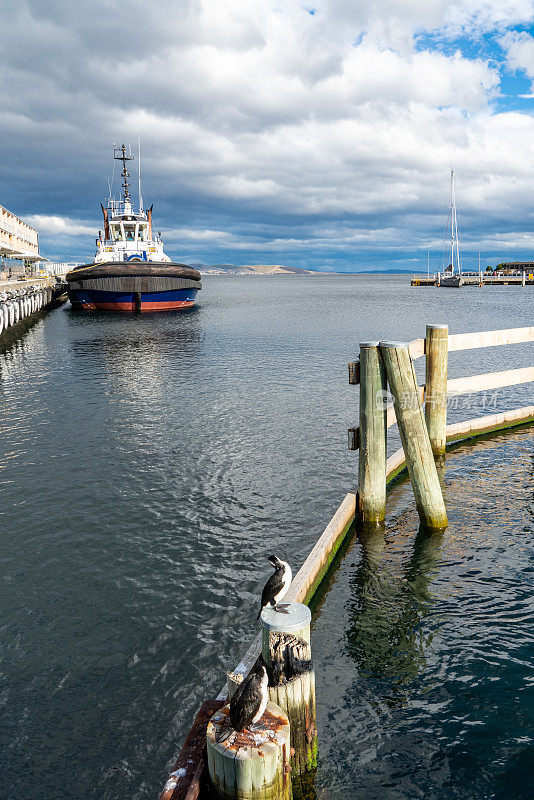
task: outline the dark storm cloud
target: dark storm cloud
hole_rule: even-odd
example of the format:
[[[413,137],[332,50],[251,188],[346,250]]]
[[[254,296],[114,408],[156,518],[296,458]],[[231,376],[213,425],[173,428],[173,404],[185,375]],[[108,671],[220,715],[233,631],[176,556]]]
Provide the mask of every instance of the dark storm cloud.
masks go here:
[[[465,240],[475,247],[530,247],[528,236],[513,237],[533,221],[528,199],[534,165],[530,150],[533,122],[527,115],[493,110],[491,102],[498,92],[499,76],[493,62],[414,49],[414,32],[423,28],[453,39],[471,25],[474,35],[492,31],[501,36],[506,23],[520,22],[532,10],[529,3],[511,0],[503,13],[498,2],[447,2],[443,0],[386,2],[378,9],[337,0],[319,3],[313,17],[298,1],[285,3],[227,0],[102,2],[5,2],[0,11],[0,167],[1,203],[38,223],[43,250],[69,259],[91,255],[91,230],[102,226],[97,212],[111,169],[112,141],[142,142],[145,198],[156,203],[157,225],[167,232],[170,252],[184,252],[201,261],[272,261],[353,268],[356,262],[372,265],[401,257],[426,259],[425,247],[440,245],[450,163],[456,166]]]

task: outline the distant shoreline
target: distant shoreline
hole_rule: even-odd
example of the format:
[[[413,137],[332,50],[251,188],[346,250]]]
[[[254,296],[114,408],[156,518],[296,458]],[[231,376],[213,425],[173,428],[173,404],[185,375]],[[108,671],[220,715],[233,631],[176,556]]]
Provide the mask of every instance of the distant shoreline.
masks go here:
[[[413,271],[399,271],[373,270],[346,272],[332,272],[309,270],[302,270],[298,272],[287,270],[282,270],[270,272],[264,272],[249,270],[245,270],[237,267],[234,269],[218,269],[198,270],[203,277],[219,277],[223,276],[246,277],[265,277],[291,275],[300,277],[311,276],[340,276],[363,275],[384,275],[409,276],[413,274]]]

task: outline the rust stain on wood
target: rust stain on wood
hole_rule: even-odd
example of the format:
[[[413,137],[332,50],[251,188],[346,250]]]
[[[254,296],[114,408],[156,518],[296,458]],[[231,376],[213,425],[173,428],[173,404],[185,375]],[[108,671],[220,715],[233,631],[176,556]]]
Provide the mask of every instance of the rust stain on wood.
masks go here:
[[[242,747],[248,747],[260,750],[262,746],[276,740],[276,735],[280,729],[286,726],[287,722],[285,718],[266,709],[260,721],[256,723],[255,730],[250,731],[247,727],[241,731],[236,731],[231,739],[227,739],[229,749],[237,751]],[[218,729],[220,735],[225,730],[230,728],[228,720],[224,720]],[[226,707],[220,712],[228,718],[228,707]],[[265,741],[259,741],[261,736]]]
[[[207,725],[213,714],[220,709],[223,703],[217,700],[211,700],[203,703],[200,709],[164,788],[158,800],[196,800],[199,795],[201,778],[203,771],[203,754],[205,745]]]

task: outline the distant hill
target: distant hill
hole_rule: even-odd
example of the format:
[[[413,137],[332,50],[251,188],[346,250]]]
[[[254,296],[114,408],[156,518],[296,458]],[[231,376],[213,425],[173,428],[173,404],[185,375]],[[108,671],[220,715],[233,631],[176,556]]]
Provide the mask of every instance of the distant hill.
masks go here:
[[[272,275],[279,274],[324,275],[348,275],[353,274],[394,275],[412,274],[415,270],[390,268],[382,269],[366,269],[337,272],[315,270],[311,270],[283,265],[278,264],[266,265],[263,264],[251,265],[219,264],[207,265],[203,263],[191,263],[190,265],[204,274],[223,274],[225,273],[243,275]]]
[[[314,274],[314,271],[283,265],[244,265],[222,264],[207,265],[196,263],[190,265],[197,269],[203,274],[216,274],[227,273],[245,275],[264,275],[287,274]]]
[[[312,271],[300,268],[285,266],[287,265],[245,265],[241,268],[252,273],[265,275],[280,274],[312,274]]]

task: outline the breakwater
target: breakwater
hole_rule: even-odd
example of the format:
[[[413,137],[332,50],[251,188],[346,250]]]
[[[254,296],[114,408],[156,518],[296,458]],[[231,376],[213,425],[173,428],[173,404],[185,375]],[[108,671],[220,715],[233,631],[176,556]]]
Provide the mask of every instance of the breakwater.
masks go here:
[[[4,339],[0,338],[0,342],[6,342],[22,332],[22,328],[18,328],[19,323],[32,318],[36,313],[49,307],[65,295],[65,289],[63,285],[50,278],[38,278],[38,279],[14,281],[0,281],[0,337],[5,334]]]
[[[480,272],[464,272],[460,275],[456,275],[454,280],[451,278],[450,273],[438,272],[431,275],[413,275],[411,281],[411,286],[429,287],[433,286],[446,288],[449,287],[459,288],[463,286],[469,287],[510,286],[517,286],[522,287],[534,285],[534,275],[529,272],[523,272],[520,274],[499,274]]]

